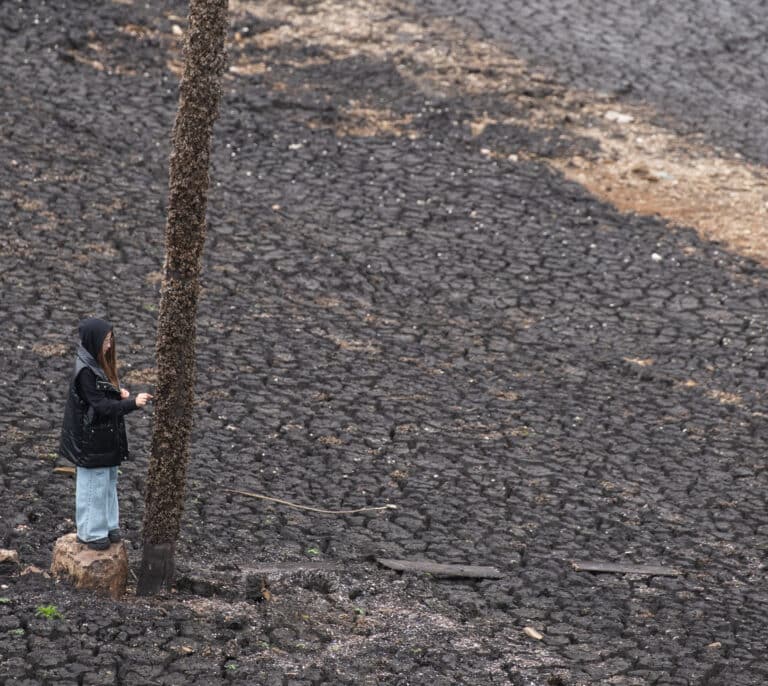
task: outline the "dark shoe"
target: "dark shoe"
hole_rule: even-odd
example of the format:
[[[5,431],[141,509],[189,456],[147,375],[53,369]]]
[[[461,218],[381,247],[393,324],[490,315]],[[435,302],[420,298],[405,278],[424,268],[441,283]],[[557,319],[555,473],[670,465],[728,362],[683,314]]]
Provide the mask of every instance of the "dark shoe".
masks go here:
[[[77,542],[81,544],[85,545],[90,549],[100,551],[107,550],[110,546],[110,539],[108,538],[97,539],[93,541],[84,541],[77,537]]]
[[[119,529],[115,529],[108,532],[108,540],[112,543],[118,543],[122,541],[122,535]]]

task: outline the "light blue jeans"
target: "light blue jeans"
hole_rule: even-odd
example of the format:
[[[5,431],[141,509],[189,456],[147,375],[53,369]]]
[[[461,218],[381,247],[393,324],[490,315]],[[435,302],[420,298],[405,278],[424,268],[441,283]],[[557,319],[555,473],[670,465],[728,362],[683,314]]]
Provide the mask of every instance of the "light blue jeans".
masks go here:
[[[77,468],[76,470],[76,517],[77,535],[80,540],[90,542],[108,537],[108,532],[119,528],[119,510],[117,494],[118,467],[90,468]]]

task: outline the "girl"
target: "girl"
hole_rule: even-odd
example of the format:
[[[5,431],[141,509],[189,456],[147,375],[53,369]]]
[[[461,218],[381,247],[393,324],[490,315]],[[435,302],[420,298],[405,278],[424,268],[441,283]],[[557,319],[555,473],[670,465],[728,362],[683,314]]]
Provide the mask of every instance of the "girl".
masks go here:
[[[124,415],[146,405],[152,396],[147,393],[139,393],[134,399],[119,385],[114,338],[111,323],[97,318],[87,318],[79,323],[80,344],[77,349],[74,370],[71,380],[66,404],[59,453],[76,466],[76,521],[78,541],[95,550],[104,550],[121,540],[117,494],[117,477],[118,465],[129,457],[125,428]]]

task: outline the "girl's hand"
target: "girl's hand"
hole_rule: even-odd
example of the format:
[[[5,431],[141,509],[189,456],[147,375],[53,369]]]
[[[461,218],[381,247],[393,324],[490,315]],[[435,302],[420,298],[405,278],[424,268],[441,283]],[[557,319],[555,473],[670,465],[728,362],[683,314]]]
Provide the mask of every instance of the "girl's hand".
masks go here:
[[[130,395],[129,391],[125,388],[121,388],[120,391],[121,399],[125,399],[129,397]]]
[[[153,396],[148,393],[139,393],[135,399],[135,403],[137,407],[144,407]]]

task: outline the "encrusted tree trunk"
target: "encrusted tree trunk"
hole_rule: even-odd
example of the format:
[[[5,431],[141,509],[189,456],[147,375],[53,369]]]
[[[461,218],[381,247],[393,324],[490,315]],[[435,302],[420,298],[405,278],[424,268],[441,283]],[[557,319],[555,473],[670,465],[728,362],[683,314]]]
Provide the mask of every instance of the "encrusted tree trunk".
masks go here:
[[[222,75],[226,59],[224,44],[228,15],[228,0],[190,0],[188,27],[184,48],[185,63],[180,87],[179,106],[174,126],[170,164],[168,213],[166,229],[166,249],[158,327],[157,350],[158,377],[143,529],[143,556],[137,589],[140,595],[152,594],[171,587],[175,572],[175,549],[183,506],[194,398],[196,320],[202,255],[205,239],[209,162],[213,124],[218,114]]]

